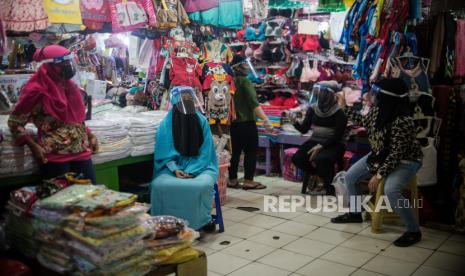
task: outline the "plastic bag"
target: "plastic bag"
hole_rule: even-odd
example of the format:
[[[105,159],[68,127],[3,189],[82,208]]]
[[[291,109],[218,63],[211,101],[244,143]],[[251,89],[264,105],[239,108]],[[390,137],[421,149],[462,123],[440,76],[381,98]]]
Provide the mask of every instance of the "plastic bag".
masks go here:
[[[175,236],[179,234],[185,228],[186,224],[184,220],[177,218],[173,216],[155,216],[146,221],[147,224],[151,226],[155,231],[155,239],[163,239],[171,236]]]
[[[333,185],[335,189],[336,195],[338,198],[338,200],[341,196],[343,201],[341,206],[345,207],[349,207],[349,197],[347,188],[345,180],[347,173],[346,171],[341,171],[335,176],[333,181],[332,184]]]

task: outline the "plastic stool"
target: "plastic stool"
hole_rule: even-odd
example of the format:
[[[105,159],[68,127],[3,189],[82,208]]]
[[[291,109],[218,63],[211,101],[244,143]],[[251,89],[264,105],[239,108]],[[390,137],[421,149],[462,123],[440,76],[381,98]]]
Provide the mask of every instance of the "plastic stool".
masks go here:
[[[222,213],[220,198],[220,196],[217,183],[214,184],[215,196],[215,203],[216,215],[212,215],[213,221],[214,219],[215,224],[219,225],[219,233],[225,232],[224,231],[224,225]]]
[[[378,212],[375,212],[375,206],[377,206],[380,197],[384,195],[384,180],[378,185],[377,189],[374,202],[372,201],[368,203],[369,206],[372,212],[367,212],[371,218],[372,222],[371,223],[371,231],[374,233],[380,233],[382,224],[384,219],[393,219],[398,220],[401,218],[394,212],[388,212],[387,210],[383,209]],[[409,184],[409,188],[406,188],[410,190],[410,199],[409,197],[410,204],[415,209],[415,213],[418,219],[419,215],[418,204],[417,177],[416,179],[416,175]]]

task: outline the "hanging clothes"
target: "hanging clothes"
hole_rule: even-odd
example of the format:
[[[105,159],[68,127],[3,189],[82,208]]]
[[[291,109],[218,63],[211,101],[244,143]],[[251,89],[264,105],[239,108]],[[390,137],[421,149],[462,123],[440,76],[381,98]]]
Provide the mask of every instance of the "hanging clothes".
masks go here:
[[[171,57],[171,66],[169,74],[171,85],[178,86],[184,86],[182,85],[198,88],[198,91],[202,91],[202,86],[199,79],[202,73],[202,68],[197,64],[197,59],[193,58],[189,58]]]
[[[460,19],[458,20],[457,21],[457,27],[455,40],[455,76],[460,77],[465,77],[465,61],[464,63],[465,57],[465,19]]]
[[[226,63],[230,63],[231,62],[233,58],[233,54],[228,45],[225,44],[218,40],[214,40],[209,42],[204,43],[203,48],[203,54],[205,61],[222,62]]]
[[[43,31],[47,28],[49,24],[48,17],[45,11],[43,1],[29,0],[2,0],[0,3],[0,17],[4,22],[6,31],[22,32],[26,32]]]
[[[436,24],[434,30],[433,40],[432,43],[433,44],[431,56],[430,67],[429,65],[430,76],[433,78],[438,70],[441,64],[441,58],[443,49],[444,37],[445,33],[444,14],[439,14],[436,20]]]
[[[108,0],[80,0],[81,15],[82,17],[83,23],[88,29],[95,30],[99,30],[103,29],[105,23],[111,23],[111,19],[110,8]]]
[[[182,3],[187,13],[188,12],[189,13],[211,9],[215,7],[218,7],[220,1],[218,0],[183,0]]]
[[[47,14],[49,22],[53,24],[61,24],[82,25],[82,20],[79,1],[64,1],[44,0],[44,7]]]
[[[189,14],[189,18],[193,21],[195,21],[201,24],[212,25],[220,27],[228,28],[233,29],[243,29],[243,5],[242,0],[219,0],[218,6],[207,10],[194,12]]]
[[[318,9],[318,11],[327,12],[336,12],[343,11],[347,8],[342,0],[319,0]]]

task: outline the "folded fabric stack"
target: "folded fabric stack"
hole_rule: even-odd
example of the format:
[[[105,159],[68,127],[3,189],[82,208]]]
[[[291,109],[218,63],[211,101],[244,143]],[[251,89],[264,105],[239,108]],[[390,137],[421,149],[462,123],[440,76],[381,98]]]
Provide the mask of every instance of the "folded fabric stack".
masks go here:
[[[161,122],[166,115],[166,111],[152,111],[140,113],[138,117],[131,117],[130,123],[128,131],[131,142],[133,146],[131,156],[138,156],[142,155],[153,154],[155,146],[156,138],[156,132]]]
[[[7,125],[8,116],[0,116],[0,134],[3,138],[2,142],[0,138],[0,152],[1,156],[0,161],[0,177],[3,177],[15,175],[24,175],[31,174],[38,171],[38,167],[35,161],[31,152],[28,147],[19,147],[15,145],[14,140],[9,129]],[[37,130],[34,126],[30,124],[26,126],[26,129],[31,136],[36,136]]]
[[[96,119],[92,120],[86,121],[86,125],[91,129],[93,134],[97,137],[99,144],[99,153],[92,155],[92,159],[95,164],[97,164],[124,158],[129,156],[131,152],[131,146],[127,131],[122,125],[118,123],[113,120],[107,120]]]
[[[31,258],[35,257],[38,250],[38,245],[34,238],[33,223],[33,219],[30,214],[31,208],[36,199],[35,187],[24,187],[10,193],[10,198],[5,208],[7,211],[5,217],[6,217],[5,234],[10,247],[16,251],[21,252],[26,256]]]
[[[99,118],[119,124],[127,130],[129,139],[131,144],[131,156],[138,156],[150,154],[153,154],[155,145],[156,132],[162,120],[163,120],[167,113],[166,111],[148,111],[139,113],[129,112],[107,112],[99,115]]]
[[[35,256],[42,265],[56,272],[77,275],[143,275],[153,270],[157,264],[178,263],[198,257],[198,252],[192,248],[192,241],[197,237],[196,232],[188,228],[183,220],[168,216],[151,217],[147,213],[149,205],[136,202],[137,196],[133,194],[116,192],[99,185],[71,185],[62,189],[47,197],[39,199],[33,187],[23,188],[12,192],[10,202],[21,207],[32,209],[29,213],[24,213],[18,216],[8,207],[8,218],[6,228],[7,237],[19,252]],[[34,247],[24,242],[27,236],[33,242]],[[18,218],[27,218],[26,223]],[[65,176],[61,180],[70,178]],[[59,180],[58,187],[62,184]]]
[[[267,131],[264,127],[264,123],[261,119],[257,119],[257,125],[259,136],[263,136],[268,137],[273,140],[277,139],[277,135],[279,135],[282,131],[281,118],[282,114],[284,111],[289,109],[288,107],[278,106],[265,105],[261,105],[262,108],[265,114],[269,119],[274,129],[271,133]]]

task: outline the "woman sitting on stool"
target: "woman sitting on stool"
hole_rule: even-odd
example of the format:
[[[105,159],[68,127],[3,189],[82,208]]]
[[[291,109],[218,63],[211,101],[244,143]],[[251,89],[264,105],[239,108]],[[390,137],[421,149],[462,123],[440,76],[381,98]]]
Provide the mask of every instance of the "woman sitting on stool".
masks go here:
[[[366,128],[372,150],[369,154],[358,161],[348,170],[345,179],[345,183],[350,197],[358,195],[359,191],[357,185],[360,181],[370,178],[369,187],[371,192],[376,192],[380,182],[384,178],[384,192],[388,199],[390,204],[406,225],[407,230],[400,238],[395,241],[394,245],[402,247],[413,245],[421,240],[421,234],[418,222],[413,209],[400,206],[405,200],[401,193],[403,188],[407,186],[415,176],[422,163],[422,150],[416,139],[416,132],[409,106],[408,88],[404,81],[398,78],[381,80],[373,85],[369,97],[374,105],[367,115],[363,116],[349,107],[347,111],[349,117],[355,124]],[[351,212],[331,219],[332,223],[359,223],[363,222],[360,207],[351,205]]]
[[[218,163],[209,124],[204,116],[196,110],[194,101],[196,97],[191,87],[178,86],[171,90],[171,102],[173,106],[158,128],[154,157],[155,162],[154,171],[154,179],[151,184],[151,215],[172,215],[187,220],[191,228],[198,230],[203,227],[206,231],[215,229],[212,221],[211,212],[214,194],[214,184],[218,177]]]
[[[295,123],[294,126],[298,131],[304,134],[311,129],[313,130],[311,137],[308,141],[303,144],[293,157],[292,161],[297,167],[305,172],[304,183],[302,187],[302,193],[306,193],[308,182],[313,182],[311,189],[316,193],[321,194],[334,195],[334,188],[331,184],[334,174],[334,166],[343,156],[345,149],[343,139],[347,124],[347,119],[345,114],[338,104],[336,95],[337,85],[330,82],[321,82],[314,86],[314,95],[317,99],[317,103],[309,108],[306,113],[305,120],[301,123]]]

